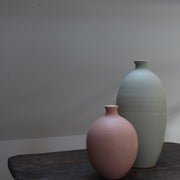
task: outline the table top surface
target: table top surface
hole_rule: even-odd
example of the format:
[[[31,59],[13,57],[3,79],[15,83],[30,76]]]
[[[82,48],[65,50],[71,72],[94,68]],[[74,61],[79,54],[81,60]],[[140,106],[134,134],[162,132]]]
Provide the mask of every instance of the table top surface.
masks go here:
[[[103,180],[104,178],[98,175],[92,167],[89,162],[87,157],[86,150],[77,150],[73,151],[57,152],[37,154],[19,155],[12,157],[8,158],[8,166],[11,173],[15,180],[21,180]],[[132,168],[127,175],[120,179],[124,180],[180,180],[180,144],[174,143],[165,143],[160,157],[156,167],[152,168],[142,169]]]

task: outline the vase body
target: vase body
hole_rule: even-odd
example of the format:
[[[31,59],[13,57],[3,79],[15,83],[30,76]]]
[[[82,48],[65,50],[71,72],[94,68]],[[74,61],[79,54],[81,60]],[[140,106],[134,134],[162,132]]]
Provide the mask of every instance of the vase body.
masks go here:
[[[134,61],[136,66],[134,70],[127,75],[121,83],[119,91],[117,97],[117,103],[119,106],[118,112],[132,123],[136,130],[138,137],[139,146],[137,158],[134,166],[138,168],[147,168],[155,166],[161,152],[164,141],[165,132],[166,126],[167,110],[166,99],[163,86],[159,78],[152,72],[147,68],[147,60],[140,60],[138,61]]]
[[[120,178],[126,174],[130,170],[134,163],[137,155],[138,143],[137,135],[135,130],[133,126],[124,118],[119,116],[118,111],[118,105],[109,105],[104,107],[107,109],[105,115],[100,118],[96,121],[92,125],[88,132],[86,141],[87,151],[88,157],[90,162],[96,171],[100,174],[106,178],[111,179],[116,179]]]

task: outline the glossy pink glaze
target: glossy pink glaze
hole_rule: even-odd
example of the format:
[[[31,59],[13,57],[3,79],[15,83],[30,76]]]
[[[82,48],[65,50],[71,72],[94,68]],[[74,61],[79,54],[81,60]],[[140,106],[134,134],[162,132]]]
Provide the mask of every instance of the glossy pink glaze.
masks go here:
[[[118,111],[118,106],[114,105],[105,106],[106,110],[106,114],[102,117],[97,120],[90,128],[88,133],[86,142],[88,157],[90,162],[97,172],[106,178],[111,179],[116,179],[120,178],[126,174],[130,170],[134,163],[136,159],[138,147],[138,141],[136,132],[133,126],[125,119],[118,114],[117,109]]]

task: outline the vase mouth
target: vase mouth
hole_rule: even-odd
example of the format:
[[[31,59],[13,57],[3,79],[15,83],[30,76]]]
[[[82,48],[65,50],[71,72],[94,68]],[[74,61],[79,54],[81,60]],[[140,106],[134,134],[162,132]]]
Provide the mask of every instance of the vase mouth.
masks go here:
[[[148,62],[150,60],[134,60],[134,62]]]
[[[114,107],[120,107],[117,105],[106,105],[104,106],[108,108],[111,107],[113,108]]]
[[[106,113],[104,114],[109,115],[116,115],[119,113],[117,112],[119,107],[118,105],[105,105],[105,107]]]
[[[137,69],[147,69],[147,66],[148,60],[135,60],[134,62],[136,70]]]

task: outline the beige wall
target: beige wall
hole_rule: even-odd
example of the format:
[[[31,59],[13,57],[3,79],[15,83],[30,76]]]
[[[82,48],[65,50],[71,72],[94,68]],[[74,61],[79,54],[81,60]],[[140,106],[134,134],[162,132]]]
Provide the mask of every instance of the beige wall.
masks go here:
[[[169,104],[168,135],[173,138],[177,136],[180,141],[180,134],[176,134],[180,126],[179,119],[180,96],[179,75],[180,59],[180,26],[179,22],[180,14],[180,2],[176,1],[130,0],[113,1],[105,0],[54,0],[50,1],[44,0],[35,0],[31,1],[25,0],[2,0],[0,3],[0,22],[1,26],[0,31],[0,102],[1,106],[0,111],[1,116],[0,127],[0,139],[34,138],[67,135],[81,134],[85,134],[92,122],[104,112],[103,106],[106,104],[114,104],[117,91],[120,83],[125,74],[133,69],[132,59],[150,59],[149,67],[163,80],[166,89]],[[173,128],[172,135],[170,133]]]
[[[99,0],[63,0],[59,1],[35,0],[31,1],[25,0],[5,0],[0,2],[0,22],[1,26],[0,31],[0,102],[1,106],[0,111],[1,116],[0,127],[0,139],[34,138],[67,135],[81,134],[85,134],[92,122],[104,112],[103,106],[106,104],[114,104],[118,88],[122,78],[133,69],[132,59],[150,59],[149,66],[162,80],[166,88],[169,105],[168,131],[167,135],[172,138],[178,137],[177,140],[180,141],[179,126],[180,88],[178,78],[180,74],[179,70],[180,66],[180,26],[179,22],[180,14],[180,2],[176,1],[130,0],[113,1]]]
[[[104,113],[103,105],[108,104],[114,104],[116,96],[120,83],[124,76],[134,68],[132,60],[137,59],[150,59],[149,68],[157,74],[163,82],[166,90],[168,102],[168,119],[166,137],[166,141],[171,141],[180,142],[180,135],[179,131],[180,127],[180,84],[179,86],[180,68],[180,1],[176,0],[84,0],[11,0],[0,0],[0,118],[0,143],[3,147],[0,152],[0,158],[2,159],[7,173],[6,160],[10,155],[21,153],[30,153],[26,148],[27,144],[32,147],[31,152],[36,152],[33,147],[38,148],[34,142],[42,142],[38,140],[27,140],[31,138],[42,138],[68,136],[86,134],[89,127],[96,119]],[[45,150],[51,150],[51,140],[43,141],[47,143]],[[61,148],[57,145],[55,149],[57,150],[63,148],[63,142]],[[73,145],[68,149],[79,148]],[[84,147],[84,140],[79,147]],[[70,144],[74,139],[67,140]],[[14,146],[16,146],[16,151],[12,151]],[[40,145],[38,150],[42,149]]]

